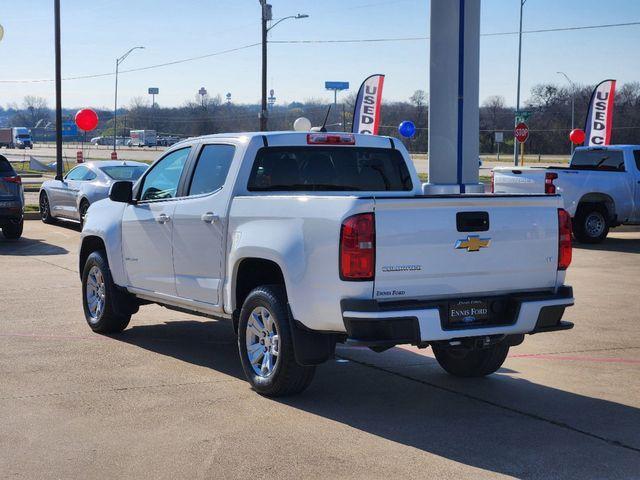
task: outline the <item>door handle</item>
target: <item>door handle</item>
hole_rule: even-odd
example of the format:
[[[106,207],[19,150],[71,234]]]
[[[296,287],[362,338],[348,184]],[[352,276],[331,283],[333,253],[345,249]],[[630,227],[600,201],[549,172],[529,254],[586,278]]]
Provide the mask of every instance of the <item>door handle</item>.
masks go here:
[[[170,221],[170,217],[167,215],[163,213],[157,217],[157,222],[161,224],[162,224],[166,223]]]
[[[213,223],[218,221],[219,217],[212,212],[206,212],[201,216],[201,220],[206,223]]]

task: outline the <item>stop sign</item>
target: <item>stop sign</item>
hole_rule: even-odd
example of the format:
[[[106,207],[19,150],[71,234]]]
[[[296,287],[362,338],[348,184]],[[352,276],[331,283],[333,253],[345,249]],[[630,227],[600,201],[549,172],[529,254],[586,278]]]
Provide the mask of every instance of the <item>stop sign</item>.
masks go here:
[[[529,130],[527,125],[523,122],[517,124],[514,131],[514,135],[517,141],[521,143],[525,143],[528,138],[529,134]]]

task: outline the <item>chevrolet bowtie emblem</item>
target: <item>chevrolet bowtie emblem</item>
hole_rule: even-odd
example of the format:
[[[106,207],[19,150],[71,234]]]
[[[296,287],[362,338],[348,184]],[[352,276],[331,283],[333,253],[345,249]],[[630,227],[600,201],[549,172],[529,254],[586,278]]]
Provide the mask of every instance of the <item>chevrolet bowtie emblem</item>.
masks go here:
[[[469,252],[476,252],[483,248],[489,247],[491,240],[490,238],[481,238],[477,235],[468,235],[466,239],[462,240],[457,240],[455,246],[456,249],[465,249]]]

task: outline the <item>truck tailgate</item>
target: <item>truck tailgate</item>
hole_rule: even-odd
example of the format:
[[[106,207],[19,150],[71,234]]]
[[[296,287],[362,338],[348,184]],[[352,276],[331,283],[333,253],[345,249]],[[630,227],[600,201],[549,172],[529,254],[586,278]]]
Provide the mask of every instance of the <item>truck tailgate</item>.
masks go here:
[[[451,296],[459,297],[554,288],[556,284],[558,249],[558,217],[559,197],[546,195],[515,196],[511,195],[425,197],[376,199],[375,208],[376,236],[376,266],[374,298],[395,300],[441,298]],[[472,231],[482,223],[482,218],[488,218],[488,228],[484,231]]]
[[[546,169],[523,168],[512,168],[500,167],[493,170],[494,193],[501,193],[529,194],[533,193],[538,194],[544,193],[545,189],[545,177]]]

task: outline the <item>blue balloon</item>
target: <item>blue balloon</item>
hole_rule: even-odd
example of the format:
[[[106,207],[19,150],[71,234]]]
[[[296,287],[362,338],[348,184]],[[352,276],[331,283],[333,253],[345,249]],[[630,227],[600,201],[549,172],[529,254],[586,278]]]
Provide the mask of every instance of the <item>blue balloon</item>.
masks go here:
[[[409,138],[413,137],[414,136],[416,132],[416,128],[413,122],[409,121],[405,121],[401,122],[398,128],[399,133],[404,137]]]

